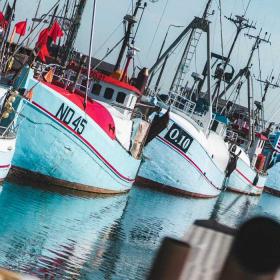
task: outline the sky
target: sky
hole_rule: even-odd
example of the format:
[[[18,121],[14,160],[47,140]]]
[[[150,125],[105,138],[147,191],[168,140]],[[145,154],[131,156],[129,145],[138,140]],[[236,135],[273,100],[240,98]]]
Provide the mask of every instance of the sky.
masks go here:
[[[246,13],[246,17],[256,23],[256,30],[251,30],[250,34],[257,35],[260,30],[271,33],[271,45],[262,43],[259,50],[260,64],[259,68],[258,51],[254,55],[252,71],[255,77],[259,77],[261,69],[261,76],[263,80],[274,70],[275,81],[280,73],[280,19],[279,15],[280,7],[280,0],[221,0],[222,29],[220,23],[220,11],[218,7],[219,0],[212,0],[213,15],[209,16],[211,35],[211,48],[213,52],[227,54],[235,33],[235,28],[233,24],[226,20],[224,16],[237,15],[243,15],[249,2],[249,7]],[[140,67],[151,67],[156,60],[163,39],[170,24],[185,26],[189,24],[195,16],[201,16],[207,1],[203,0],[146,0],[148,5],[144,13],[143,20],[138,32],[135,45],[140,51],[136,54],[135,63]],[[93,52],[95,57],[100,58],[123,36],[123,29],[122,20],[125,14],[131,13],[132,1],[135,5],[136,0],[97,0],[97,5]],[[93,0],[88,0],[82,19],[81,27],[76,42],[76,48],[84,53],[88,53]],[[246,37],[242,32],[233,53],[231,63],[235,68],[236,72],[245,66],[254,41]],[[269,91],[265,107],[265,115],[268,120],[280,121],[280,110],[278,110],[280,102],[280,87]],[[39,0],[17,0],[16,18],[15,22],[34,17],[36,6]],[[168,88],[173,77],[184,46],[180,44],[170,58],[163,77],[162,88]],[[202,37],[191,66],[190,73],[195,72],[201,73],[206,60],[206,50],[205,37]],[[171,28],[167,38],[166,47],[175,39],[183,28]],[[53,0],[42,0],[39,15],[44,13],[57,1]],[[259,100],[261,96],[260,84],[255,81],[253,86],[255,99]],[[105,60],[111,63],[115,63],[118,52],[117,50]],[[239,103],[246,104],[246,92],[242,92]],[[2,8],[5,0],[0,0],[0,7]],[[223,44],[220,42],[223,37]],[[65,2],[60,0],[60,4]]]

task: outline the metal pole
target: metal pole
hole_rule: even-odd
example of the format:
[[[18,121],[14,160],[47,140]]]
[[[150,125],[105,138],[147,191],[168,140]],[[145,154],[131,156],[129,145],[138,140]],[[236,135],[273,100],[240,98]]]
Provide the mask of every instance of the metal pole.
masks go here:
[[[93,42],[95,22],[96,8],[97,0],[94,0],[93,7],[92,21],[91,26],[91,35],[90,39],[89,54],[88,63],[87,80],[87,84],[85,96],[84,103],[84,109],[86,110],[87,101],[89,88],[89,83],[91,71],[92,52],[92,48]]]
[[[121,49],[115,66],[114,69],[114,71],[116,71],[120,69],[121,64],[124,54],[129,42],[132,31],[134,24],[135,24],[134,19],[136,16],[141,5],[142,1],[143,0],[138,0],[136,4],[136,6],[133,15],[133,19],[130,21],[128,21],[127,31],[126,31]]]
[[[209,97],[209,123],[207,127],[207,130],[210,130],[210,128],[212,120],[212,103],[211,86],[211,64],[210,66],[211,60],[211,48],[210,41],[211,43],[210,32],[210,26],[208,21],[207,30],[207,93]]]
[[[16,4],[17,0],[14,0],[12,8],[12,12],[8,20],[8,24],[4,34],[4,37],[1,46],[1,73],[4,69],[4,61],[6,50],[8,39],[12,22],[14,17]]]
[[[166,57],[163,64],[161,68],[161,70],[159,74],[158,78],[156,82],[155,89],[156,92],[157,90],[162,77],[167,61],[169,57],[169,55],[167,56]]]
[[[159,59],[162,53],[163,49],[165,45],[168,34],[171,27],[174,27],[179,28],[184,26],[182,26],[171,24],[170,24],[168,28],[163,41],[158,55],[157,60]],[[149,87],[150,85],[155,74],[155,73],[154,71],[151,75],[148,85]]]
[[[177,38],[160,57],[150,69],[150,74],[153,73],[165,58],[182,40],[186,35],[192,28],[199,28],[205,32],[204,27],[205,20],[195,17],[195,18],[181,33]]]
[[[37,28],[41,23],[40,21],[34,28],[33,31],[28,34],[23,40],[17,48],[12,55],[12,56],[16,55],[23,45],[25,41],[29,39],[31,35]],[[58,0],[52,7],[42,18],[43,21],[53,10],[58,5],[60,0]]]
[[[39,0],[36,10],[34,19],[36,19],[38,15],[39,10],[41,3],[42,0]],[[32,21],[31,30],[30,28],[30,33],[32,33],[34,29],[35,21]],[[29,46],[30,37],[27,41],[26,46]]]
[[[64,47],[62,58],[62,64],[66,65],[67,62],[73,49],[78,32],[78,31],[80,27],[82,15],[86,4],[87,0],[80,0],[78,5],[77,8],[74,8],[75,11],[74,14],[72,21],[72,27],[69,31]]]

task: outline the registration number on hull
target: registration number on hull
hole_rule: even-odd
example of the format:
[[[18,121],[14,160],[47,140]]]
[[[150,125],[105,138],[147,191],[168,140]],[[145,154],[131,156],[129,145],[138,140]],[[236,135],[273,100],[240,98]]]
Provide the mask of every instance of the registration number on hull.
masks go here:
[[[62,103],[55,116],[64,123],[70,127],[76,132],[79,134],[82,134],[87,124],[87,121],[77,114],[74,109],[70,108],[70,107],[63,103]]]
[[[187,133],[177,125],[174,123],[171,127],[167,133],[164,138],[168,141],[181,150],[185,153],[187,152],[191,145],[193,141],[193,138]]]

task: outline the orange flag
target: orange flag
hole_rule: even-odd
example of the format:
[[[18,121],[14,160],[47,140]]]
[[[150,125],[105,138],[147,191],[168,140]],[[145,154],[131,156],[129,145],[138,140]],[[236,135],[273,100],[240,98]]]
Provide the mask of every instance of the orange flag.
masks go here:
[[[51,68],[44,76],[45,81],[49,83],[53,83],[52,82],[54,76],[54,72]]]
[[[30,91],[27,91],[26,95],[25,93],[25,98],[29,100],[29,101],[32,100],[33,96],[33,94],[32,90],[28,90]]]

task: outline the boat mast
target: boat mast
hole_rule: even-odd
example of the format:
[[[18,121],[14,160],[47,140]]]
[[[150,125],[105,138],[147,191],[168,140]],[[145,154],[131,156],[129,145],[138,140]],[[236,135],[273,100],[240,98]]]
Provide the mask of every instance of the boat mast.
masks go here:
[[[270,88],[274,89],[276,88],[280,88],[279,81],[279,76],[276,82],[274,82],[274,77],[272,73],[274,71],[272,71],[270,75],[266,80],[256,79],[259,83],[264,84],[264,93],[261,100],[261,109],[260,107],[261,113],[262,129],[266,128],[265,127],[264,114],[264,105],[266,98],[268,92]]]
[[[255,39],[255,42],[252,48],[249,59],[248,59],[246,67],[245,67],[238,72],[237,74],[227,86],[221,93],[218,98],[222,98],[226,93],[235,83],[238,79],[244,76],[248,73],[250,69],[251,63],[254,53],[259,47],[260,43],[262,43],[262,42],[271,44],[270,39],[270,35],[268,39],[267,37],[267,33],[265,33],[265,37],[261,38],[261,30],[258,36],[254,36],[249,34],[244,34],[251,39]]]
[[[256,39],[255,40],[255,42],[251,51],[251,53],[249,59],[245,68],[245,72],[244,74],[247,80],[248,96],[248,106],[249,126],[249,131],[248,138],[249,140],[247,150],[251,147],[252,142],[254,141],[255,135],[254,117],[253,106],[253,94],[251,90],[250,83],[251,85],[251,71],[250,73],[251,64],[254,53],[259,47],[262,42],[271,44],[270,39],[270,35],[268,39],[266,39],[267,33],[265,33],[265,37],[261,38],[261,29],[260,32],[257,37],[249,34],[245,34],[250,38]]]
[[[97,0],[94,0],[93,7],[92,17],[91,30],[90,42],[89,46],[88,61],[87,78],[86,92],[84,100],[84,109],[86,110],[87,101],[89,88],[90,82],[91,67],[92,55],[92,50],[93,42],[94,32],[95,22],[96,8]]]
[[[41,1],[43,0],[39,0],[38,3],[35,13],[34,19],[32,19],[32,23],[30,31],[30,33],[32,33],[34,29],[35,21],[37,19],[39,10],[41,5]],[[26,47],[30,46],[29,45],[30,39],[29,37],[26,44]]]
[[[253,46],[245,68],[241,69],[239,72],[219,96],[220,98],[225,95],[225,94],[234,84],[237,80],[243,78],[241,77],[245,77],[247,81],[248,101],[248,109],[249,125],[248,144],[247,149],[249,149],[253,141],[255,136],[254,129],[254,122],[253,101],[253,94],[251,88],[251,73],[250,71],[252,59],[255,52],[259,47],[261,43],[267,43],[271,44],[270,39],[270,35],[267,39],[267,34],[266,32],[264,37],[261,37],[261,34],[262,30],[260,30],[259,35],[255,36],[248,34],[244,34],[251,39],[255,39],[254,45]],[[239,91],[240,92],[242,84],[241,86],[240,84]]]
[[[201,37],[202,31],[199,29],[193,28],[191,31],[190,35],[185,48],[176,72],[171,85],[170,90],[171,92],[180,93],[181,89],[187,73],[194,54],[196,50],[198,44]],[[213,0],[208,0],[202,18],[203,20],[207,20],[209,15],[209,13],[211,6]]]
[[[5,19],[8,21],[7,26],[5,30],[3,39],[1,43],[0,54],[1,52],[0,58],[1,56],[1,73],[4,69],[4,60],[5,58],[7,45],[9,33],[10,33],[11,24],[14,19],[15,11],[17,0],[14,0],[12,8],[11,9],[9,5],[9,4],[7,5],[5,17],[7,16],[9,17]],[[10,12],[10,14],[7,13],[8,11]],[[11,10],[9,11],[9,9],[7,8],[10,8]]]
[[[190,31],[194,29],[198,29],[206,33],[207,35],[207,76],[208,74],[207,81],[207,92],[209,99],[209,121],[205,127],[204,126],[205,132],[207,132],[210,126],[212,119],[212,105],[211,84],[211,69],[210,62],[211,64],[210,58],[211,60],[210,38],[210,22],[207,20],[202,18],[196,17],[195,17],[193,21],[187,26],[175,40],[167,49],[157,60],[150,70],[150,74],[154,73],[156,70],[161,64],[170,54],[182,40]],[[172,92],[168,93],[172,95]]]
[[[220,86],[222,81],[224,78],[225,71],[230,61],[232,53],[236,44],[238,38],[242,31],[242,30],[247,29],[256,29],[255,25],[253,22],[249,23],[249,20],[245,18],[242,16],[236,15],[234,19],[231,14],[231,16],[230,17],[226,17],[226,19],[233,23],[236,27],[236,33],[233,41],[228,54],[223,65],[222,70],[223,68],[223,73],[219,78],[213,94],[213,98],[218,100],[220,90]],[[201,90],[203,84],[200,84],[198,90]]]
[[[120,52],[119,53],[114,69],[115,72],[120,70],[121,64],[127,47],[131,38],[132,33],[134,25],[138,22],[137,21],[136,17],[140,8],[141,8],[142,2],[142,0],[138,0],[137,2],[132,16],[130,15],[126,15],[124,18],[124,23],[127,22],[127,26]]]
[[[79,3],[76,8],[73,18],[73,23],[70,29],[67,37],[66,42],[63,48],[64,50],[62,56],[62,62],[65,66],[66,65],[69,58],[73,49],[78,32],[81,22],[83,11],[84,11],[87,0],[80,0]]]

